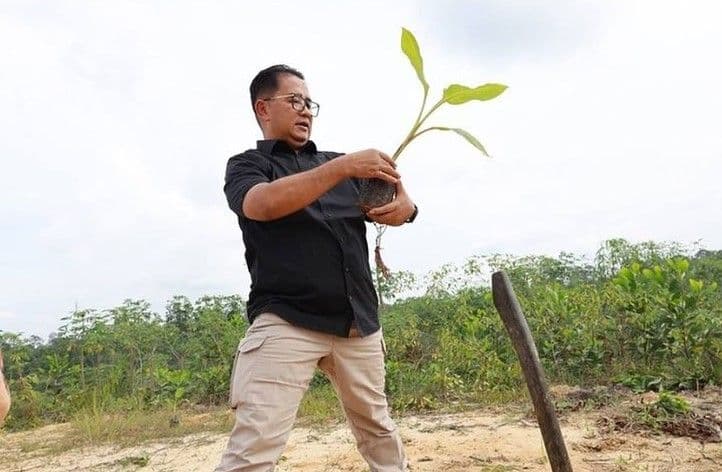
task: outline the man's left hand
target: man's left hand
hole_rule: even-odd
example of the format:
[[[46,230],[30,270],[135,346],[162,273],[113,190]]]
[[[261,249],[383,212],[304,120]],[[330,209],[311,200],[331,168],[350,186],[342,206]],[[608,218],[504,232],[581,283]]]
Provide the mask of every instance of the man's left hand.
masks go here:
[[[409,197],[405,190],[400,179],[396,184],[396,196],[393,201],[385,205],[370,210],[366,215],[373,221],[378,223],[393,226],[399,226],[406,222],[414,211],[415,205]]]

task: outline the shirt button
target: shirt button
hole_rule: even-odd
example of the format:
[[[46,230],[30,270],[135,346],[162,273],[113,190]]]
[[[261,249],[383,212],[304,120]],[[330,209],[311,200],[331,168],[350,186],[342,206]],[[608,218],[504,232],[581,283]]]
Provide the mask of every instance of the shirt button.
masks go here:
[[[346,266],[345,271],[346,273],[350,273],[350,269],[347,267]]]
[[[349,301],[352,301],[354,299],[352,298],[354,297],[350,296],[348,297]]]

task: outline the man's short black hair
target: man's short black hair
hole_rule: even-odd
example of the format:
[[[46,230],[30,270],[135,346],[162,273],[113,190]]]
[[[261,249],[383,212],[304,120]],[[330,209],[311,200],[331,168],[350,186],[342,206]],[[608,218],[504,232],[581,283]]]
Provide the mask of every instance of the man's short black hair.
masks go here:
[[[301,72],[291,67],[284,64],[277,64],[264,69],[258,73],[252,81],[250,87],[250,94],[252,107],[255,107],[255,103],[258,98],[264,94],[275,92],[278,88],[278,77],[282,74],[291,74],[305,81],[305,78]]]

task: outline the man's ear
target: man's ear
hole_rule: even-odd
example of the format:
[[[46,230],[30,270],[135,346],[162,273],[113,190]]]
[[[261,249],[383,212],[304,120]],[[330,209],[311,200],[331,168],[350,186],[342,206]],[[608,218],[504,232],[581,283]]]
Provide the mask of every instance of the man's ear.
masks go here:
[[[269,113],[270,111],[268,106],[268,102],[261,99],[257,99],[254,105],[254,109],[259,123],[265,122],[269,120]]]

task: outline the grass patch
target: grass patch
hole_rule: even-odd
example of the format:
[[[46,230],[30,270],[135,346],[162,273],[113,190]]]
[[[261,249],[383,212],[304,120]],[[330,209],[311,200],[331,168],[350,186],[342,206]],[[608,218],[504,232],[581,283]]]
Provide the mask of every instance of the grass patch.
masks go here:
[[[323,383],[323,384],[312,387],[306,393],[299,407],[297,424],[304,426],[317,426],[332,423],[336,423],[344,419],[344,414],[334,389],[330,383]]]
[[[154,411],[136,410],[121,412],[82,411],[74,415],[68,425],[56,425],[57,430],[51,435],[43,435],[29,434],[16,442],[19,453],[35,456],[53,455],[76,448],[105,445],[124,447],[135,446],[157,440],[165,440],[205,432],[229,433],[234,423],[234,415],[232,410],[221,407],[201,414],[190,410],[163,409]],[[337,423],[343,420],[344,416],[333,388],[329,383],[311,388],[304,397],[299,409],[298,425],[311,427]]]
[[[221,409],[202,414],[190,414],[186,412],[162,409],[157,411],[135,411],[108,414],[85,411],[75,415],[71,424],[74,440],[82,445],[91,445],[111,443],[123,446],[134,445],[156,439],[178,437],[201,432],[230,430],[234,419],[227,409]]]
[[[142,456],[131,456],[120,459],[115,462],[117,464],[123,467],[136,466],[140,467],[144,467],[148,465],[150,458],[146,454]]]
[[[76,414],[67,426],[50,437],[46,436],[30,435],[18,441],[18,448],[21,453],[37,456],[55,454],[76,448],[110,444],[121,447],[136,446],[143,443],[156,440],[181,437],[202,432],[229,432],[233,423],[233,415],[228,409],[219,409],[201,414],[188,411],[176,411],[168,410],[148,411],[137,410],[121,413],[116,412],[110,413],[83,411]]]

